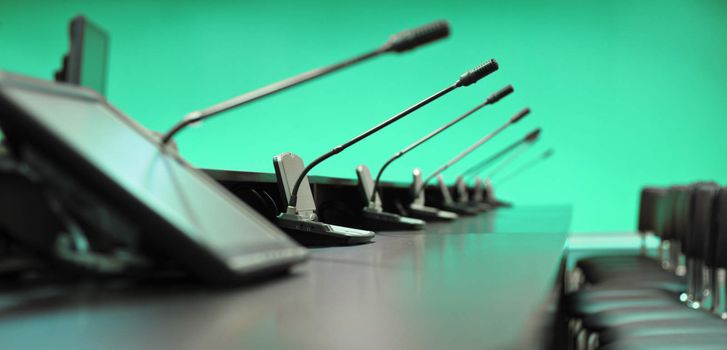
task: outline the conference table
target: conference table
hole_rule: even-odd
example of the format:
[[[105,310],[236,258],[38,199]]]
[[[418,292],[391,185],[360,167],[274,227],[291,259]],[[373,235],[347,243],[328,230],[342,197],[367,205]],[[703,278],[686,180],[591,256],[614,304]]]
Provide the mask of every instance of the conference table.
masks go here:
[[[201,286],[182,279],[143,282],[122,280],[57,282],[22,285],[8,281],[0,288],[0,349],[386,349],[533,349],[547,343],[553,320],[572,209],[568,206],[550,205],[500,209],[448,223],[432,223],[423,231],[380,232],[372,243],[354,246],[312,248],[310,260],[293,268],[290,274],[253,282],[239,287],[221,289]]]

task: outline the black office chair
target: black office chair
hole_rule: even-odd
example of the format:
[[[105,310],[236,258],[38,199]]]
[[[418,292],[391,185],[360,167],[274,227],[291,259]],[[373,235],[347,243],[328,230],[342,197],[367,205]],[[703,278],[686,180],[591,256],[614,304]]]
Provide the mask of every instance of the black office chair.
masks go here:
[[[611,308],[617,305],[639,305],[643,302],[652,303],[661,303],[656,298],[664,296],[670,301],[678,297],[686,288],[682,279],[662,269],[661,261],[643,256],[627,256],[617,257],[602,257],[605,263],[599,264],[596,259],[587,259],[588,263],[578,265],[585,269],[583,273],[586,278],[586,285],[580,290],[568,294],[564,301],[566,310],[573,318],[581,318],[587,314],[598,312]],[[668,194],[666,190],[656,191],[652,189],[647,189],[642,194],[650,192],[655,196],[642,195],[642,202],[653,201],[649,204],[640,206],[640,221],[642,231],[653,231],[658,236],[667,236],[672,229],[673,223],[671,219],[673,206],[671,202],[675,197],[672,193],[678,189],[671,189]]]
[[[666,350],[724,350],[727,343],[727,335],[719,334],[720,335],[712,334],[691,334],[687,335],[681,334],[672,334],[668,335],[661,335],[638,337],[607,345],[599,348],[599,350],[647,350],[651,349]]]
[[[576,342],[575,348],[584,348],[589,330],[582,327],[582,320],[588,316],[608,310],[629,307],[653,306],[652,307],[678,304],[679,296],[686,288],[682,280],[671,272],[663,270],[661,261],[643,256],[601,257],[605,263],[596,263],[596,259],[589,259],[590,267],[584,272],[587,284],[580,290],[567,294],[564,300],[564,310],[571,318],[570,328]],[[685,191],[687,187],[673,187],[668,192],[648,189],[642,192],[640,215],[641,231],[652,230],[660,237],[673,237],[674,226],[677,222],[673,219],[675,206],[674,202],[679,191]],[[647,205],[643,202],[653,201]],[[655,195],[650,197],[649,192]],[[587,266],[581,263],[581,267]]]
[[[625,266],[605,268],[596,271],[592,277],[597,284],[606,282],[613,284],[619,281],[642,284],[646,282],[663,283],[663,287],[674,287],[674,292],[686,288],[688,293],[695,293],[689,290],[689,281],[685,282],[683,278],[674,274],[681,275],[680,269],[687,270],[681,266],[688,260],[687,268],[697,269],[701,267],[701,258],[702,250],[691,247],[689,243],[695,240],[690,236],[694,231],[692,218],[695,199],[695,191],[699,188],[707,187],[718,188],[711,184],[699,183],[688,187],[676,186],[670,190],[672,203],[671,208],[667,208],[671,213],[671,217],[666,219],[667,227],[664,237],[668,238],[669,242],[668,262],[661,265],[668,267],[668,271],[673,271],[674,273],[665,273],[661,271],[655,273],[653,268],[645,269],[643,265],[635,266]],[[699,274],[693,273],[691,278],[699,278]],[[701,243],[702,237],[696,237]]]
[[[709,242],[716,242],[721,232],[726,229],[716,224],[716,218],[720,218],[727,213],[725,209],[717,210],[720,200],[727,204],[727,191],[720,191],[718,187],[702,185],[695,189],[691,206],[680,207],[683,212],[678,213],[677,220],[688,216],[691,228],[685,233],[683,243],[684,251],[691,265],[688,271],[690,285],[688,290],[693,294],[687,298],[688,305],[678,305],[644,306],[628,308],[617,308],[590,315],[583,320],[583,328],[598,334],[599,348],[616,349],[654,349],[673,348],[674,344],[680,344],[684,348],[713,348],[723,336],[727,336],[727,324],[715,313],[715,308],[700,310],[694,309],[713,303],[707,298],[712,294],[723,294],[724,289],[719,290],[719,284],[704,284],[701,277],[704,273],[700,262],[704,260],[708,276],[714,271],[718,259],[711,259],[726,254],[727,250]],[[723,310],[718,307],[716,313],[722,315]],[[707,264],[707,255],[710,259]]]
[[[727,189],[723,188],[720,192],[714,205],[713,211],[716,214],[713,223],[712,235],[709,235],[706,244],[713,242],[715,248],[712,252],[712,254],[705,254],[705,263],[712,271],[713,278],[712,289],[712,313],[719,315],[723,319],[727,319],[727,300],[726,296],[727,264]]]
[[[588,258],[580,260],[577,264],[577,268],[583,276],[586,283],[596,285],[606,281],[613,282],[620,280],[626,283],[631,283],[634,279],[640,284],[648,283],[656,285],[662,284],[674,292],[680,292],[683,287],[683,280],[670,272],[673,266],[674,254],[662,251],[670,246],[672,251],[679,245],[674,243],[675,223],[671,219],[676,199],[687,188],[681,187],[676,187],[669,190],[657,188],[645,188],[641,194],[639,218],[639,231],[643,236],[651,232],[661,239],[659,258],[656,259],[646,256],[644,248],[641,255],[624,255]]]
[[[586,280],[593,282],[594,275],[601,269],[621,268],[626,266],[633,267],[649,266],[647,268],[654,268],[654,259],[647,256],[644,245],[646,236],[650,233],[660,236],[661,231],[656,229],[656,208],[659,200],[663,201],[667,194],[667,190],[663,188],[653,187],[647,187],[642,189],[640,196],[638,232],[642,237],[642,249],[640,255],[622,255],[600,256],[582,259],[577,262],[577,268],[581,270]]]

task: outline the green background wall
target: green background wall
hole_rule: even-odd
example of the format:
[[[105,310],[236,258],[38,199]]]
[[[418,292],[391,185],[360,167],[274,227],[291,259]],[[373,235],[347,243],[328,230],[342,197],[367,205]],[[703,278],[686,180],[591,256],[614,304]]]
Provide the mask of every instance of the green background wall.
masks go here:
[[[632,230],[635,225],[637,192],[643,184],[666,184],[704,179],[727,180],[725,99],[727,88],[727,1],[471,1],[316,1],[118,1],[0,1],[0,68],[49,79],[67,48],[67,21],[80,12],[109,30],[112,39],[108,94],[113,103],[151,129],[164,130],[188,112],[291,75],[362,52],[381,44],[390,34],[438,19],[448,19],[453,29],[450,39],[408,54],[387,56],[219,117],[178,136],[182,153],[198,167],[272,172],[272,155],[293,150],[307,161],[454,81],[460,73],[489,58],[499,59],[501,70],[473,87],[460,90],[357,145],[316,169],[313,173],[354,178],[354,167],[363,162],[375,170],[395,151],[480,102],[486,95],[511,82],[517,93],[494,107],[474,116],[391,166],[385,179],[407,181],[412,168],[419,165],[426,174],[524,106],[531,106],[534,114],[446,174],[451,179],[470,164],[488,155],[538,125],[544,128],[543,141],[519,160],[522,164],[551,146],[556,156],[497,187],[499,196],[520,204],[573,203],[575,210],[573,230],[579,232]]]

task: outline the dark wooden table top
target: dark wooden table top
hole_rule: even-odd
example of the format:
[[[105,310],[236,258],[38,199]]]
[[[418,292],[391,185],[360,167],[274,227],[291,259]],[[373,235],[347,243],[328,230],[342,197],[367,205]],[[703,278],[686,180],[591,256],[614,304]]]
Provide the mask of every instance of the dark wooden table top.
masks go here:
[[[379,233],[373,243],[349,247],[314,248],[309,261],[294,268],[292,274],[232,289],[218,290],[186,284],[172,285],[161,283],[143,286],[112,282],[57,284],[18,287],[3,281],[0,290],[0,349],[317,349],[496,349],[529,348],[540,339],[539,330],[546,304],[555,284],[571,219],[571,208],[567,206],[536,206],[504,209],[450,223],[430,224],[425,231]]]

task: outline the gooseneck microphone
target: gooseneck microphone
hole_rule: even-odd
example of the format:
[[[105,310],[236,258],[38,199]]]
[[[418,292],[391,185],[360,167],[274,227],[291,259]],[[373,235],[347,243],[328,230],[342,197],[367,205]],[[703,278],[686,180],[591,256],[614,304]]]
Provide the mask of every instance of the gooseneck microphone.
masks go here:
[[[396,153],[382,165],[378,173],[375,180],[373,193],[369,201],[374,203],[376,194],[379,190],[379,185],[381,177],[384,171],[390,164],[404,155],[435,136],[457,123],[478,111],[485,106],[493,104],[510,94],[514,91],[512,85],[507,85],[507,86],[487,97],[485,101],[458,117],[446,124],[438,128],[422,138]]]
[[[494,190],[492,183],[492,179],[525,153],[528,150],[532,147],[536,139],[525,147],[519,149],[504,160],[491,172],[486,176],[484,182],[480,177],[476,177],[474,192],[474,197],[476,202],[483,202],[489,205],[497,207],[503,206],[508,207],[512,205],[510,203],[499,200],[495,197]],[[532,163],[537,163],[541,158],[547,158],[552,154],[552,150],[548,150],[541,156],[536,161],[528,163],[525,167],[521,168],[505,177],[509,178],[513,175],[533,165]],[[502,181],[498,181],[498,185],[502,183]]]
[[[305,167],[297,179],[292,189],[287,212],[293,214],[296,212],[297,196],[298,191],[303,180],[311,169],[323,161],[339,153],[358,142],[417,110],[424,106],[454,90],[461,87],[465,87],[473,84],[492,73],[498,70],[499,66],[495,59],[491,59],[478,66],[462,74],[455,83],[401,112],[341,145],[335,147],[330,151],[317,158]]]
[[[426,187],[427,183],[446,170],[454,164],[472,152],[483,144],[488,141],[511,125],[516,123],[530,113],[530,108],[525,108],[516,114],[505,123],[494,131],[476,142],[464,151],[459,154],[428,176],[414,192],[414,198],[418,197],[419,193]]]
[[[523,138],[518,140],[504,148],[498,152],[476,164],[462,173],[461,177],[475,176],[486,167],[504,156],[520,146],[526,143],[531,144],[535,142],[538,138],[541,132],[541,128],[537,128],[529,133]]]
[[[499,164],[491,171],[487,177],[491,179],[500,173],[505,169],[512,163],[519,158],[527,151],[529,147],[525,147],[520,149],[513,153]]]
[[[540,155],[524,164],[512,172],[506,175],[500,179],[496,184],[501,185],[507,181],[511,180],[518,175],[538,164],[540,162],[547,159],[552,156],[554,152],[553,149],[548,149]]]
[[[202,110],[194,111],[188,114],[162,137],[161,142],[165,146],[176,134],[190,124],[200,122],[215,115],[282,91],[294,86],[301,84],[386,53],[402,53],[423,45],[448,37],[450,32],[448,23],[444,21],[438,21],[414,29],[408,30],[392,35],[384,45],[374,50],[339,63],[309,71],[298,75],[263,87],[217,104]]]

